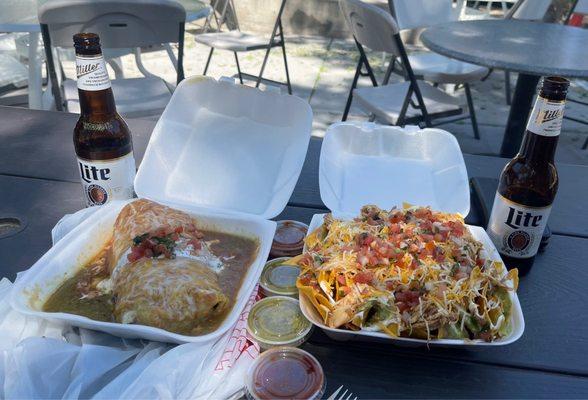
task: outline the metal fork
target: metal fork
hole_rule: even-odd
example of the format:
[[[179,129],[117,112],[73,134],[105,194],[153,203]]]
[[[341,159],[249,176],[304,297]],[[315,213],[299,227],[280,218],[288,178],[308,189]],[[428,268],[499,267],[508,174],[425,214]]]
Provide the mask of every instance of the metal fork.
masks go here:
[[[341,385],[332,395],[327,398],[327,400],[358,400],[358,398],[356,395],[355,398],[353,393],[347,389],[346,388],[340,396],[339,393],[344,389],[344,385]]]

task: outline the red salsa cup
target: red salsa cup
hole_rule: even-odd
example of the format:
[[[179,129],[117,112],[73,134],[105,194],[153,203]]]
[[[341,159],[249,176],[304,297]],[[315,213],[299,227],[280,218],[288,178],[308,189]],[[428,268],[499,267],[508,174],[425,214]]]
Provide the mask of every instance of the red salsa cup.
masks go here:
[[[261,354],[251,367],[247,381],[247,398],[258,400],[274,399],[278,400],[285,399],[320,399],[326,389],[326,381],[322,367],[313,355],[303,350],[291,347],[276,347]]]
[[[308,231],[308,225],[294,220],[283,220],[277,222],[276,232],[275,234],[270,252],[270,258],[285,257],[293,257],[302,253],[304,245],[304,239]]]

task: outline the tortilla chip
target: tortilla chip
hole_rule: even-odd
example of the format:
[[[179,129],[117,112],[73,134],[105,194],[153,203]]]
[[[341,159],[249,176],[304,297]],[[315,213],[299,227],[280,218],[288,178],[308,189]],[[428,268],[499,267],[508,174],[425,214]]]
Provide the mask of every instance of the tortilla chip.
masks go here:
[[[305,286],[301,285],[297,281],[297,286],[299,290],[299,294],[302,295],[309,300],[314,307],[320,314],[325,322],[331,309],[329,301],[325,297],[321,295],[313,288],[309,286]]]

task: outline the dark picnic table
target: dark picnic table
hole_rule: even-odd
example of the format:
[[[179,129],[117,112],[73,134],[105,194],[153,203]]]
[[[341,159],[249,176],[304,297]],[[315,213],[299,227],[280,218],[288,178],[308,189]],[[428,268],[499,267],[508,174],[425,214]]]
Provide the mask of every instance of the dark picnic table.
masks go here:
[[[303,347],[317,357],[325,369],[329,393],[343,384],[361,398],[447,397],[452,398],[511,397],[588,397],[588,337],[588,314],[584,311],[588,300],[588,267],[588,242],[587,215],[582,209],[588,196],[586,179],[588,168],[579,166],[558,165],[561,176],[560,192],[549,223],[555,232],[546,251],[538,256],[534,268],[521,282],[518,292],[526,322],[525,335],[511,346],[483,349],[404,348],[385,343],[335,342],[317,329]],[[0,234],[0,275],[14,279],[15,273],[30,267],[50,246],[50,230],[64,214],[74,212],[84,206],[70,138],[76,115],[0,107],[0,222],[15,219],[23,221],[24,230]],[[326,212],[318,191],[318,162],[321,140],[312,139],[304,168],[289,205],[277,219],[287,218],[309,222],[314,213]],[[496,177],[505,163],[505,159],[465,155],[469,176]],[[145,120],[129,120],[135,143],[136,159],[140,161],[154,122]],[[476,225],[482,222],[474,204],[467,221]]]

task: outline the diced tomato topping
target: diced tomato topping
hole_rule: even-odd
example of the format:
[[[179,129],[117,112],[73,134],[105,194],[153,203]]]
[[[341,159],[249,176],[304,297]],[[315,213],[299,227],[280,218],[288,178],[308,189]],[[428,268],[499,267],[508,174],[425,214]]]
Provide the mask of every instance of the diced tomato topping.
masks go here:
[[[432,216],[432,212],[430,209],[426,208],[419,208],[415,210],[414,215],[418,218],[427,219],[431,217]]]
[[[440,252],[434,255],[435,262],[436,261],[440,263],[441,263],[445,261],[445,257],[443,253],[441,252]]]
[[[476,260],[476,265],[482,267],[484,264],[485,260],[479,257]]]
[[[450,229],[452,234],[458,237],[461,237],[464,233],[464,228],[463,224],[460,223],[455,221],[448,221],[445,225]]]
[[[372,235],[368,235],[364,238],[363,243],[363,245],[370,245],[376,238]]]
[[[389,227],[388,231],[389,231],[390,234],[396,234],[401,232],[401,229],[400,224],[396,223],[392,223]]]
[[[429,220],[425,220],[420,223],[420,228],[425,231],[432,231],[433,229],[433,223]]]
[[[338,275],[336,279],[337,279],[338,283],[341,285],[346,285],[346,280],[344,276],[342,275]]]
[[[136,247],[131,250],[131,252],[127,256],[128,261],[130,262],[134,262],[143,257],[143,249],[140,247]]]
[[[420,296],[420,295],[419,291],[415,290],[404,290],[406,291],[402,291],[395,293],[396,302],[397,301],[406,302],[411,303],[418,304],[418,300]]]
[[[312,278],[310,274],[307,273],[300,276],[299,279],[300,283],[305,286],[308,286],[311,281]]]
[[[362,283],[366,284],[372,282],[372,281],[374,277],[373,272],[369,271],[364,271],[357,273],[354,277],[354,282],[358,283]]]
[[[397,223],[403,221],[403,216],[402,212],[396,211],[389,219],[391,223]]]
[[[419,299],[420,295],[419,291],[415,290],[408,290],[404,291],[395,293],[396,304],[399,309],[400,313],[401,313],[419,304]]]
[[[175,233],[180,234],[183,232],[183,228],[184,227],[181,226],[177,227],[174,231]]]
[[[345,295],[349,294],[351,292],[351,288],[347,286],[341,286],[340,288],[339,286],[339,291],[340,289],[343,293]]]
[[[422,234],[421,236],[424,242],[430,242],[434,240],[434,235],[428,234]]]

